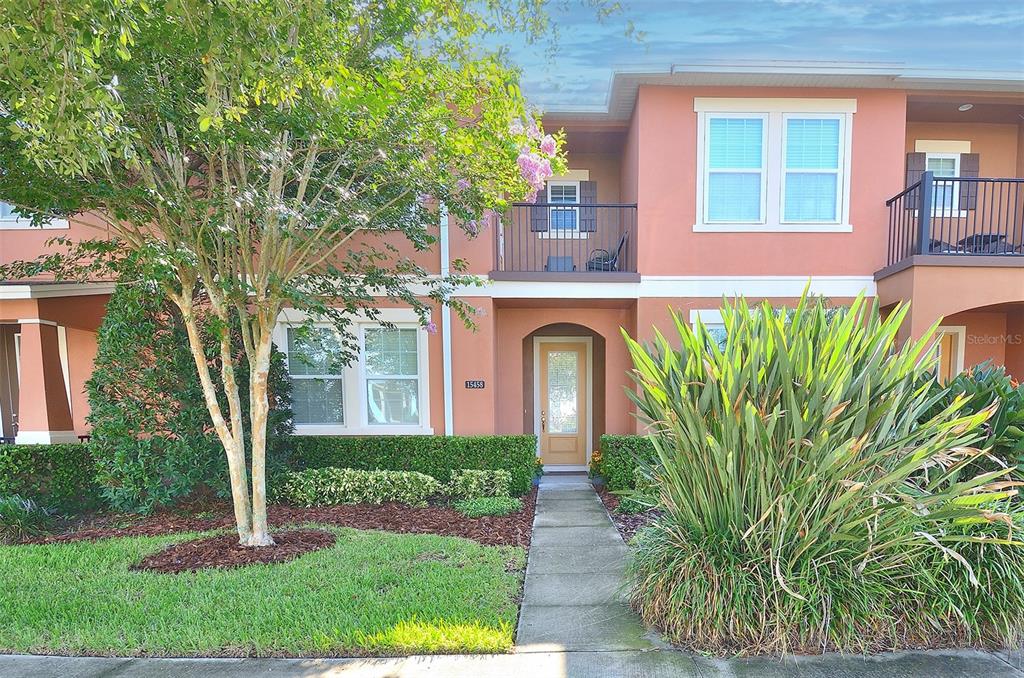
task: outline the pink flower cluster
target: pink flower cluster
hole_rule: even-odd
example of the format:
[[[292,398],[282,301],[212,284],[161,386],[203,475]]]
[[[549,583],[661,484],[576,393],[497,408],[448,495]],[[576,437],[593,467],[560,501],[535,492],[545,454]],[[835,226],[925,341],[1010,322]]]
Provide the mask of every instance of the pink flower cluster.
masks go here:
[[[530,185],[531,189],[527,196],[527,201],[532,202],[536,199],[537,193],[544,188],[546,182],[553,174],[550,159],[528,149],[523,149],[518,156],[517,161],[522,178]]]
[[[555,139],[550,135],[545,135],[541,141],[539,148],[543,153],[549,157],[554,157],[557,152],[557,145]]]
[[[529,202],[535,201],[539,192],[544,189],[545,183],[553,174],[551,160],[557,153],[557,142],[553,136],[543,134],[537,124],[536,120],[531,117],[526,120],[515,120],[510,127],[510,133],[515,136],[525,136],[532,142],[537,142],[538,150],[531,149],[532,143],[521,148],[517,161],[522,178],[531,187],[525,198]]]

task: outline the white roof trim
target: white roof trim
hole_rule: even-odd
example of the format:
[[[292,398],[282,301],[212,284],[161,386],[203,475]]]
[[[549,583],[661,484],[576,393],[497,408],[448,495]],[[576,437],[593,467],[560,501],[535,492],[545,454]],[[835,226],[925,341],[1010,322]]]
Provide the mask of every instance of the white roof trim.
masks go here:
[[[612,74],[604,106],[553,105],[544,107],[545,113],[559,119],[566,118],[591,121],[626,121],[631,116],[639,87],[645,85],[691,86],[748,86],[842,88],[1003,92],[1024,94],[1024,75],[1015,71],[985,71],[949,69],[941,70],[904,67],[900,64],[884,63],[803,62],[774,61],[764,62],[741,61],[713,61],[709,62],[676,64],[663,68],[647,66],[617,66]]]
[[[24,284],[0,284],[0,300],[9,300],[68,297],[109,294],[113,292],[115,287],[115,283],[50,283],[38,284],[26,283]]]

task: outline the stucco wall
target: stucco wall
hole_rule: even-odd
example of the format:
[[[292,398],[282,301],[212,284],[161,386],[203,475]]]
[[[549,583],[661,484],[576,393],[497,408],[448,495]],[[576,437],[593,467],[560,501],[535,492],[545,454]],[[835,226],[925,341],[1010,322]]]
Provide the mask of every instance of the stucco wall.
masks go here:
[[[1018,142],[1019,126],[1010,124],[959,123],[907,122],[906,128],[905,153],[914,152],[916,140],[947,140],[971,142],[971,153],[979,153],[980,175],[984,177],[1018,177]]]
[[[566,323],[581,325],[595,331],[605,339],[605,433],[627,433],[635,431],[635,421],[631,415],[632,407],[623,389],[628,384],[626,374],[631,365],[619,331],[620,326],[633,332],[634,317],[632,308],[604,308],[583,303],[572,306],[550,306],[532,305],[516,307],[500,307],[496,309],[496,325],[497,377],[496,432],[502,434],[525,433],[523,420],[525,405],[524,400],[523,339],[538,329],[547,325]],[[602,369],[598,364],[593,369]]]
[[[640,234],[640,271],[648,275],[787,275],[798,274],[831,275],[867,275],[884,266],[888,221],[885,200],[900,191],[903,186],[906,103],[903,91],[752,88],[695,88],[640,86],[635,114],[640,129],[638,193]],[[694,97],[856,98],[858,111],[853,114],[850,216],[853,233],[693,233],[696,216],[697,122]]]

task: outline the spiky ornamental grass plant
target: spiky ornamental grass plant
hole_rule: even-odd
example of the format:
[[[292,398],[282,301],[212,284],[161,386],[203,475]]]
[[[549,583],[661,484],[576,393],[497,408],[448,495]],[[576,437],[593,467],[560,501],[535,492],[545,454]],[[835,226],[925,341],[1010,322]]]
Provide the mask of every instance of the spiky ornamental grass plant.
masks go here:
[[[656,459],[641,469],[659,489],[663,516],[639,534],[631,569],[632,603],[647,622],[662,629],[673,642],[710,653],[865,651],[920,645],[1001,644],[1018,639],[1024,607],[1024,548],[1013,529],[1015,485],[1000,471],[965,478],[962,471],[981,451],[973,448],[989,411],[961,416],[962,399],[918,423],[937,398],[918,377],[934,365],[932,332],[917,342],[897,345],[897,332],[908,309],[898,306],[883,320],[876,306],[860,297],[850,307],[827,314],[823,302],[804,297],[792,314],[739,300],[722,308],[728,338],[722,350],[700,322],[694,329],[676,315],[673,342],[659,333],[648,347],[626,337],[638,390],[632,396],[652,433]]]

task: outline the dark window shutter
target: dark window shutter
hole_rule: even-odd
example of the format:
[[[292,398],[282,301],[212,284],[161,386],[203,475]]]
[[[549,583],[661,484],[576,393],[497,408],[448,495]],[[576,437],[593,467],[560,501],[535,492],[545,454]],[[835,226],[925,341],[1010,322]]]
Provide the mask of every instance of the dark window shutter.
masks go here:
[[[532,206],[530,209],[530,228],[531,232],[547,232],[549,229],[549,208],[546,206]],[[538,197],[538,202],[545,203],[547,200],[547,190],[545,184],[545,189]]]
[[[906,179],[905,188],[909,187],[921,180],[921,176],[926,168],[926,153],[913,152],[906,154]]]
[[[977,198],[979,186],[978,182],[960,182],[959,199],[959,208],[962,210],[971,210],[976,208]],[[961,153],[960,158],[959,175],[962,177],[979,177],[980,163],[980,155],[976,153]]]
[[[597,203],[597,182],[593,181],[581,181],[579,189],[579,201],[581,206],[579,209],[579,230],[582,232],[595,232],[597,229],[597,224],[596,207],[592,206]]]

